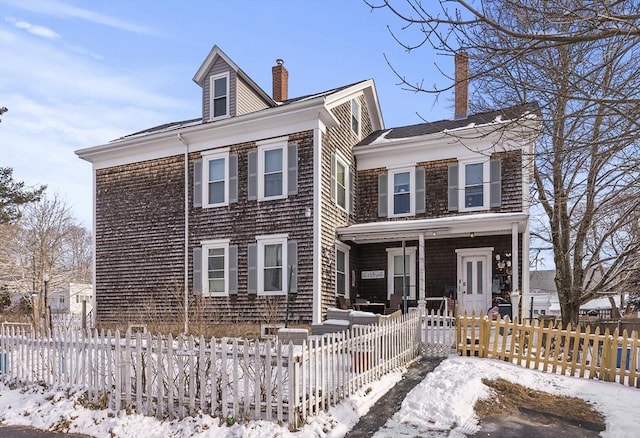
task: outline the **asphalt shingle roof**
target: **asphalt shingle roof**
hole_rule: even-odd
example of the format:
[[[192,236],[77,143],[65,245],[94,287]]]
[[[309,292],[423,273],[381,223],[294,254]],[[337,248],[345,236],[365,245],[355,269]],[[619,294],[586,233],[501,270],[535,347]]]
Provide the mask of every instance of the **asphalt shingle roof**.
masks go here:
[[[383,135],[386,140],[416,137],[460,128],[471,125],[481,125],[490,123],[499,120],[515,120],[529,113],[540,114],[539,106],[535,103],[527,103],[503,109],[470,115],[466,118],[436,121],[376,131],[371,134],[360,142],[359,145],[367,145],[372,143]]]

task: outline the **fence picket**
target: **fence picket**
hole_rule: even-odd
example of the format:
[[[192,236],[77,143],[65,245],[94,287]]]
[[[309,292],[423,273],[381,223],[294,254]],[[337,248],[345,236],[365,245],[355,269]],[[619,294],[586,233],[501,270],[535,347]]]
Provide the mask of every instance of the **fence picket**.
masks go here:
[[[0,372],[15,378],[86,386],[88,398],[97,403],[105,400],[112,409],[134,408],[136,412],[170,419],[192,415],[198,410],[223,418],[230,414],[237,420],[250,419],[286,422],[293,428],[299,427],[306,417],[327,409],[390,371],[406,366],[420,354],[446,356],[454,346],[460,354],[499,359],[547,372],[612,381],[625,385],[640,387],[638,333],[592,330],[589,326],[582,330],[540,321],[529,322],[502,318],[493,319],[481,314],[461,315],[456,318],[432,312],[412,312],[375,325],[359,325],[342,332],[307,339],[301,346],[283,345],[281,341],[251,342],[246,340],[184,337],[178,338],[116,332],[94,331],[84,334],[62,330],[37,336],[21,327],[2,327],[0,334]]]

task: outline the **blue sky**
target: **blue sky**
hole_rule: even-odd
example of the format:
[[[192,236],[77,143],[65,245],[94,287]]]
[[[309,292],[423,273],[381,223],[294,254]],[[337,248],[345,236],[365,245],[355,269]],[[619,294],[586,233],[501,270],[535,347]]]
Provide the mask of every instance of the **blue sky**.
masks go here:
[[[401,30],[402,23],[383,10],[372,11],[360,0],[291,1],[120,0],[104,1],[0,0],[0,105],[9,109],[0,122],[0,166],[14,167],[14,178],[30,185],[47,184],[49,194],[57,193],[67,201],[76,217],[88,228],[92,228],[92,165],[75,157],[74,150],[102,144],[126,134],[164,123],[199,117],[201,113],[200,89],[191,79],[215,43],[267,92],[271,94],[271,69],[277,58],[283,58],[289,73],[289,97],[304,95],[371,78],[375,81],[386,127],[420,123],[417,113],[428,120],[451,118],[453,113],[451,95],[432,96],[403,90],[384,58],[385,53],[395,67],[412,83],[424,81],[425,86],[450,84],[436,66],[451,75],[454,61],[424,48],[408,53],[393,40],[387,29]]]

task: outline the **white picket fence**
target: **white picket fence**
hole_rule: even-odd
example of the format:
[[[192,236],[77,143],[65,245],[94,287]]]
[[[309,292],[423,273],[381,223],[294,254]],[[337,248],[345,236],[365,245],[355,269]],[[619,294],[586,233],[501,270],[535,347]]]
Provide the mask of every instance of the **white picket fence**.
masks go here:
[[[295,429],[309,416],[326,409],[390,372],[408,364],[421,354],[431,356],[446,356],[456,349],[455,318],[437,314],[421,315],[416,311],[379,325],[355,326],[348,331],[311,338],[301,346],[285,345],[277,340],[261,342],[227,338],[177,337],[135,333],[104,332],[85,335],[81,332],[56,332],[53,337],[38,337],[20,327],[4,327],[0,336],[0,374],[24,382],[73,385],[87,388],[88,400],[96,405],[163,418],[180,418],[200,412],[235,421],[264,419],[288,424]]]

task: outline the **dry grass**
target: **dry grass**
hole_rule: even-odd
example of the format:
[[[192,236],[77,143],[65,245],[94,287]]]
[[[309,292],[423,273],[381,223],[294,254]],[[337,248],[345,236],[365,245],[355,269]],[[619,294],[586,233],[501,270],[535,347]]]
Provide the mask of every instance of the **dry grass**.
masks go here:
[[[498,415],[518,414],[521,408],[527,409],[557,417],[562,417],[580,422],[592,423],[604,426],[605,419],[592,405],[580,398],[556,395],[532,389],[500,379],[493,380],[483,379],[483,383],[491,388],[494,395],[489,399],[476,401],[475,411],[479,418],[484,418],[489,416]]]

